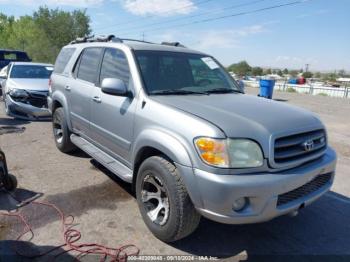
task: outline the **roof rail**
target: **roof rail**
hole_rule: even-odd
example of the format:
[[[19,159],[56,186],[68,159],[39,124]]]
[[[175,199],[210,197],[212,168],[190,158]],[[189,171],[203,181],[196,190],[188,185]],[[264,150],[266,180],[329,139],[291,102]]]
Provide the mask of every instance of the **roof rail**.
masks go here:
[[[160,44],[165,45],[178,47],[182,47],[185,48],[185,46],[178,42],[163,42]]]
[[[88,43],[95,42],[116,42],[121,43],[123,42],[121,39],[117,38],[113,35],[101,35],[101,36],[94,37],[96,36],[91,36],[79,37],[74,40],[71,42],[69,43],[72,44],[85,43],[90,42]]]
[[[120,40],[125,41],[130,41],[144,43],[151,44],[155,44],[155,43],[142,40],[133,39],[123,38]]]
[[[118,38],[113,35],[105,35],[97,36],[91,35],[93,36],[89,36],[79,37],[69,43],[71,44],[88,43],[95,42],[108,42],[123,43],[123,41],[131,41],[145,43],[150,44],[154,44],[156,43],[148,42],[143,40],[129,39],[124,39]],[[161,45],[164,45],[177,47],[181,47],[185,48],[185,46],[178,42],[162,42]]]

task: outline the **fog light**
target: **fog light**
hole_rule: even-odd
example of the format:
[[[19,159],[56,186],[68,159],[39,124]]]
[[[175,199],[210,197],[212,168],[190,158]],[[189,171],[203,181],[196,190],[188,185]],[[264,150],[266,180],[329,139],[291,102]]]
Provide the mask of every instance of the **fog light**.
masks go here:
[[[246,206],[248,203],[248,199],[244,197],[238,199],[233,202],[233,207],[232,207],[234,211],[238,212],[243,210]]]

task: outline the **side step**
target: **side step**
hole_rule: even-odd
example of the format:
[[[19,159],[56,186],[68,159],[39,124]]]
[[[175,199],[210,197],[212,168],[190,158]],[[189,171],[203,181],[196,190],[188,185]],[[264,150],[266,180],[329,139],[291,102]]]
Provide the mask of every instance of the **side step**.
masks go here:
[[[74,144],[93,158],[113,173],[119,177],[123,180],[129,183],[133,182],[132,181],[132,170],[130,169],[120,162],[104,152],[83,138],[74,134],[72,134],[70,138],[73,144]]]

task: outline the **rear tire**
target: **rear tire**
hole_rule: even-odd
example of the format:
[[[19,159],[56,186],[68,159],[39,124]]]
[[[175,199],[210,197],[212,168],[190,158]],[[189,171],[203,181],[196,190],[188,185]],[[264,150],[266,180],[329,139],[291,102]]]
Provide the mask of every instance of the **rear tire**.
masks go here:
[[[8,191],[14,191],[17,187],[18,183],[16,177],[14,175],[10,174],[8,174],[8,175],[5,179],[4,184],[4,188]]]
[[[54,111],[52,120],[53,126],[53,133],[56,145],[56,146],[60,151],[64,153],[68,153],[73,151],[77,149],[77,147],[71,142],[70,137],[71,133],[68,127],[63,108],[61,107],[59,108],[58,108]]]
[[[138,172],[136,182],[136,192],[137,200],[141,214],[145,223],[151,232],[159,239],[165,242],[173,242],[186,237],[192,233],[197,228],[200,221],[200,216],[195,209],[184,184],[182,178],[174,165],[165,158],[161,156],[154,156],[145,160],[141,165]]]

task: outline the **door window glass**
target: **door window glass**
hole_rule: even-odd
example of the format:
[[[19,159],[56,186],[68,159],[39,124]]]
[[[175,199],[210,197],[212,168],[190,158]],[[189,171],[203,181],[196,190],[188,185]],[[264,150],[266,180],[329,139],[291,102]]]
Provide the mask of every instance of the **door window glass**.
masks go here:
[[[100,59],[102,52],[102,48],[98,48],[93,47],[95,48],[86,48],[83,52],[80,63],[77,75],[77,78],[93,83],[95,83],[97,78],[97,75],[99,67]]]
[[[121,51],[117,49],[108,48],[105,52],[101,68],[100,80],[102,84],[103,79],[108,78],[117,78],[123,81],[127,86],[129,82],[130,72],[128,62],[126,57],[124,53]]]

